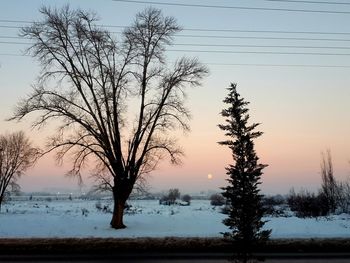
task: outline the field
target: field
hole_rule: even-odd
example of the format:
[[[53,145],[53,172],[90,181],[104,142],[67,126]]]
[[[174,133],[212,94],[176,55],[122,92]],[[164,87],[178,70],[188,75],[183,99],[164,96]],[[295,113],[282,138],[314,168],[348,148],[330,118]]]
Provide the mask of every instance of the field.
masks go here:
[[[126,229],[116,231],[109,226],[111,215],[109,210],[112,206],[112,200],[83,200],[79,199],[67,200],[52,200],[12,201],[3,205],[0,215],[0,238],[51,238],[55,237],[62,238],[77,237],[75,238],[102,237],[127,238],[142,237],[220,237],[221,233],[227,230],[222,221],[225,215],[220,212],[222,208],[211,206],[209,200],[193,200],[190,206],[182,206],[178,205],[170,206],[159,205],[158,200],[135,200],[129,201],[130,208],[126,212],[125,219]],[[350,238],[350,215],[343,214],[325,217],[300,219],[294,216],[290,211],[283,216],[275,217],[266,217],[266,228],[272,229],[272,238]]]

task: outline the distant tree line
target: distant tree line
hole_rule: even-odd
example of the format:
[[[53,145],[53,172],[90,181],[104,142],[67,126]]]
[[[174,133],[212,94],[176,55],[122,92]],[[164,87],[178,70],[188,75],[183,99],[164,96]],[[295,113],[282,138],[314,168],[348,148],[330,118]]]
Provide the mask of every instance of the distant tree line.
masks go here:
[[[162,196],[159,200],[159,204],[164,205],[172,205],[177,204],[177,203],[181,205],[190,205],[191,203],[191,199],[192,199],[190,195],[186,194],[181,196],[181,193],[180,193],[179,189],[175,188],[171,189],[169,189],[168,193]],[[179,198],[180,200],[180,195],[182,203],[179,203],[177,201]]]
[[[322,184],[317,193],[312,193],[306,190],[303,190],[297,193],[292,189],[288,197],[288,204],[291,210],[294,211],[297,216],[302,217],[310,217],[325,216],[336,213],[350,213],[350,183],[338,181],[335,177],[333,167],[332,158],[330,150],[327,150],[326,153],[322,153],[321,166],[321,174]]]

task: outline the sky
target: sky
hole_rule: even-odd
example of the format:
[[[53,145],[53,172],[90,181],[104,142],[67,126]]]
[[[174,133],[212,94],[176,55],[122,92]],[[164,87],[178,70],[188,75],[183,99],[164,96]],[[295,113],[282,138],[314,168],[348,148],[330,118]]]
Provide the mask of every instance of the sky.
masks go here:
[[[172,166],[165,160],[156,171],[152,173],[148,181],[150,190],[157,191],[177,187],[183,192],[196,192],[204,190],[218,190],[226,184],[225,166],[233,162],[229,149],[216,143],[225,137],[216,125],[224,121],[219,113],[225,106],[222,101],[231,82],[237,83],[239,92],[249,103],[251,121],[261,123],[259,128],[265,134],[256,141],[256,149],[261,162],[269,165],[264,171],[261,189],[268,194],[285,194],[293,187],[297,189],[305,188],[314,191],[321,187],[320,166],[321,152],[330,149],[332,153],[335,175],[340,180],[347,180],[350,174],[350,123],[349,119],[350,105],[350,31],[347,26],[350,21],[350,3],[343,0],[333,1],[320,0],[325,4],[287,1],[252,0],[219,1],[176,1],[162,0],[157,3],[182,3],[201,6],[180,6],[153,4],[152,6],[162,9],[164,15],[175,17],[184,30],[175,39],[175,45],[166,52],[170,61],[182,56],[196,57],[209,67],[210,74],[203,82],[202,86],[188,90],[187,106],[192,112],[191,132],[177,135],[186,155],[181,166]],[[19,28],[27,24],[19,21],[41,20],[38,9],[42,6],[60,7],[68,3],[73,8],[80,8],[96,12],[101,19],[100,24],[107,25],[126,26],[131,24],[136,14],[152,4],[105,0],[74,0],[70,1],[52,0],[1,0],[0,8],[0,134],[24,129],[35,145],[42,146],[46,137],[55,131],[52,125],[39,131],[30,129],[30,120],[18,123],[4,121],[12,114],[15,104],[29,92],[40,70],[34,58],[21,56],[27,46],[25,40],[10,38],[18,36]],[[19,180],[23,191],[36,191],[62,188],[77,189],[77,180],[63,176],[69,167],[68,162],[60,167],[55,164],[54,157],[50,155],[43,158]],[[85,170],[85,183],[87,188],[91,183]],[[213,5],[222,6],[227,8],[214,8]],[[118,32],[119,28],[109,28]],[[208,179],[208,173],[213,177]]]

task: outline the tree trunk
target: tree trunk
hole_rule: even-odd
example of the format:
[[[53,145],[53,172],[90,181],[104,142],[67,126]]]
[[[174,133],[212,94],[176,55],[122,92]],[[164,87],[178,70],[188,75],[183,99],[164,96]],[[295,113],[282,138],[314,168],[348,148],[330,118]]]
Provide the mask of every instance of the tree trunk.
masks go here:
[[[122,197],[123,195],[115,189],[113,189],[114,204],[113,213],[112,219],[110,223],[112,228],[117,229],[122,229],[126,228],[126,227],[123,222],[124,211],[126,200],[127,199]]]

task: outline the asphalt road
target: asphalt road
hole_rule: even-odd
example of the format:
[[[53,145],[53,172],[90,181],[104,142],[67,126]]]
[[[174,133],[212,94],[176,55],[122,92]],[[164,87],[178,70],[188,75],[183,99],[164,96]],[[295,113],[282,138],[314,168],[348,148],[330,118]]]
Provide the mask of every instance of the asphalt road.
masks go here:
[[[135,255],[125,255],[121,257],[114,257],[109,255],[103,256],[93,256],[81,255],[67,256],[63,255],[57,256],[43,255],[13,256],[0,255],[0,263],[26,263],[30,262],[49,263],[95,263],[99,262],[108,263],[117,262],[124,263],[149,262],[162,263],[222,263],[235,262],[228,259],[228,254],[207,254],[183,254],[145,255],[141,256]],[[275,263],[279,262],[284,263],[326,263],[330,262],[339,263],[350,263],[350,254],[338,253],[326,254],[314,253],[312,254],[270,254],[258,255],[262,258],[266,259],[262,262],[269,263]]]
[[[20,263],[36,262],[45,263],[77,263],[75,262],[82,263],[95,263],[99,262],[110,263],[114,262],[127,263],[147,262],[164,263],[228,263],[228,262],[232,263],[234,261],[219,259],[178,259],[172,260],[168,259],[162,260],[153,260],[148,259],[144,260],[140,259],[134,260],[106,260],[108,261],[100,260],[75,260],[55,261],[51,261],[42,260],[44,261],[29,260],[23,261],[19,260],[12,261],[10,260],[0,261],[6,263],[11,263],[15,262]],[[273,259],[262,261],[265,263],[275,263],[279,262],[284,263],[349,263],[350,259],[315,259],[310,258],[306,259]]]

